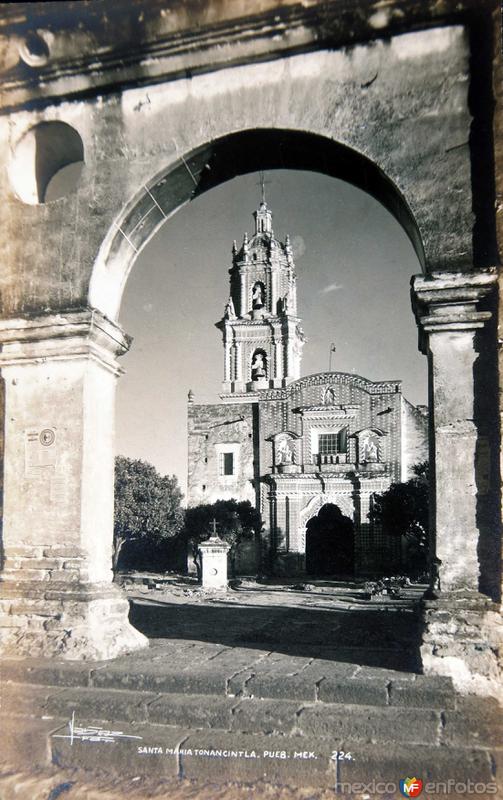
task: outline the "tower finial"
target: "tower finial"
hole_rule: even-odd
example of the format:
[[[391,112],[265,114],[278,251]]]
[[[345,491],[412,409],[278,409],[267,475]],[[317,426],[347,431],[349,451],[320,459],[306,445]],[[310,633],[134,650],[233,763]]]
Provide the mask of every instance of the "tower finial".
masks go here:
[[[260,177],[259,182],[257,183],[261,188],[261,202],[262,204],[266,204],[265,192],[265,186],[271,182],[265,180],[265,175],[264,171],[261,170],[259,173]]]

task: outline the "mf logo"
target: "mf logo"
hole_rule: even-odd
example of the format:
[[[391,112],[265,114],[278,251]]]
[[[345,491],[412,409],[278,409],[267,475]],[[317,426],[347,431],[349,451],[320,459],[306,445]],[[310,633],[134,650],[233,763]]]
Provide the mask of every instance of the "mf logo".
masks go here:
[[[400,780],[399,784],[402,795],[407,798],[412,798],[419,797],[422,791],[423,785],[422,780],[414,777],[412,778],[407,778]]]

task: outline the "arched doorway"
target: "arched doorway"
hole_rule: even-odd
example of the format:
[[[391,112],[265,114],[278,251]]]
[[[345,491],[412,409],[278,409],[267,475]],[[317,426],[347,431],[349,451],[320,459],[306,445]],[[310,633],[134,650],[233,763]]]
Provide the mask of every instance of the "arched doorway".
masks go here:
[[[334,576],[349,577],[354,573],[354,525],[350,518],[343,515],[341,509],[335,504],[327,503],[322,507],[317,515],[309,520],[306,527],[306,572],[312,576]]]

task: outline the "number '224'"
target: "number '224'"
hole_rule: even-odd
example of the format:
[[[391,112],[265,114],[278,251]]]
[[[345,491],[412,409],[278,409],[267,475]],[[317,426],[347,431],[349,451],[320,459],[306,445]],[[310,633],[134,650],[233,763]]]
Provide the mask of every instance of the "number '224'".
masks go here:
[[[333,751],[332,752],[331,757],[330,757],[332,761],[353,760],[353,755],[349,752],[335,750]]]

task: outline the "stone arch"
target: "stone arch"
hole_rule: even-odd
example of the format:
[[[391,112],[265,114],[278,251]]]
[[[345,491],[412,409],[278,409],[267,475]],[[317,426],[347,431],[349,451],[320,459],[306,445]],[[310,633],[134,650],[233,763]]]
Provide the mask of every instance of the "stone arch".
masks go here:
[[[318,514],[324,505],[331,504],[338,506],[344,515],[348,517],[354,521],[355,511],[353,500],[350,494],[324,493],[313,496],[300,512],[299,517],[299,528],[301,547],[305,552],[306,534],[307,523]]]
[[[127,278],[137,256],[163,223],[183,205],[201,194],[234,177],[259,170],[296,169],[319,172],[351,183],[374,197],[385,206],[401,225],[410,239],[423,270],[426,262],[424,249],[419,227],[406,198],[397,186],[376,163],[360,152],[331,138],[307,131],[272,129],[245,130],[230,134],[204,144],[180,157],[146,183],[122,208],[104,239],[94,265],[89,288],[89,305],[100,310],[111,320],[117,319]]]

